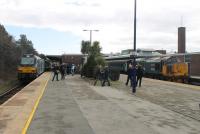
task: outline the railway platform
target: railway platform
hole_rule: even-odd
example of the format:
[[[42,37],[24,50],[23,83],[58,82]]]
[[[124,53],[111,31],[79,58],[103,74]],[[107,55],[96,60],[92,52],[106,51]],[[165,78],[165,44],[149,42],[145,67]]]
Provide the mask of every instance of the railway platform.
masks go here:
[[[73,76],[67,76],[65,80],[55,81],[51,81],[50,73],[45,73],[26,87],[7,102],[0,107],[0,133],[11,134],[25,133],[30,134],[123,134],[194,134],[200,134],[200,109],[199,105],[200,101],[200,87],[196,86],[149,79],[144,78],[143,80],[142,87],[138,88],[135,95],[131,94],[131,88],[125,85],[126,76],[121,75],[119,82],[112,82],[111,86],[100,87],[97,83],[97,86],[93,86],[93,80],[84,79],[77,75]]]
[[[28,122],[30,122],[29,117],[34,114],[33,113],[34,109],[36,109],[36,104],[38,103],[42,93],[47,85],[48,79],[50,76],[50,74],[48,73],[44,73],[43,75],[29,84],[7,101],[4,104],[0,105],[0,134],[21,134],[25,127]]]

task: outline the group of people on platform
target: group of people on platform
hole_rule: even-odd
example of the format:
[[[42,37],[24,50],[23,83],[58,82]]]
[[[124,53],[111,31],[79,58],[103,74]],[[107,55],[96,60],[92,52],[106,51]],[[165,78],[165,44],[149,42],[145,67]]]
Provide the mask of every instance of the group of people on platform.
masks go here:
[[[144,70],[143,69],[141,65],[137,65],[135,66],[131,64],[130,63],[127,72],[127,80],[125,84],[128,85],[129,81],[130,81],[132,89],[132,93],[134,93],[136,92],[136,88],[138,85],[138,83],[140,88],[141,86],[141,84]],[[56,80],[59,81],[58,78],[59,71],[61,75],[61,80],[65,79],[66,74],[69,74],[69,71],[73,76],[76,70],[76,66],[73,64],[72,63],[70,67],[65,64],[61,64],[60,66],[56,64],[55,63],[52,67],[52,70],[54,74],[52,80],[53,82],[56,76]],[[103,67],[100,65],[96,68],[95,79],[94,85],[96,85],[99,80],[101,82],[101,86],[105,86],[106,82],[108,86],[110,86],[109,75],[109,70],[108,66]]]
[[[73,64],[65,65],[67,64],[63,63],[59,65],[57,64],[53,64],[52,66],[52,70],[54,74],[52,80],[53,82],[56,76],[56,80],[59,81],[58,79],[58,75],[60,72],[61,76],[61,80],[64,80],[66,75],[68,74],[72,74],[72,76],[75,74],[76,70],[76,66]]]
[[[96,70],[95,77],[94,87],[97,83],[97,81],[100,81],[101,82],[101,86],[105,86],[106,82],[108,85],[109,86],[110,86],[109,75],[109,70],[108,66],[105,66],[104,68],[100,65],[99,65]]]
[[[132,89],[132,93],[135,93],[136,92],[136,88],[138,84],[140,88],[141,86],[141,84],[144,71],[143,67],[139,64],[135,66],[131,64],[130,63],[127,71],[128,77],[127,75],[127,80],[125,84],[128,85],[129,81],[130,81]],[[110,86],[109,75],[109,70],[108,66],[105,66],[104,68],[100,65],[99,65],[96,70],[94,86],[95,85],[97,84],[97,81],[100,81],[102,86],[105,86],[106,81],[108,84],[108,86]]]
[[[139,87],[141,87],[142,78],[143,76],[144,70],[141,65],[137,65],[135,66],[131,64],[129,64],[129,69],[128,67],[127,73],[128,77],[127,75],[127,80],[125,84],[128,85],[129,81],[131,81],[132,93],[135,93],[136,92],[136,88],[138,85],[139,82]]]

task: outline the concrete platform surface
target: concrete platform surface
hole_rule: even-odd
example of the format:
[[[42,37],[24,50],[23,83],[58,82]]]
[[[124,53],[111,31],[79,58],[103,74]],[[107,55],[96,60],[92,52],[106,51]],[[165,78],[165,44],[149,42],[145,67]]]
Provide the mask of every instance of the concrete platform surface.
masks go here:
[[[21,134],[23,131],[32,112],[36,102],[41,93],[45,86],[45,85],[47,82],[50,75],[50,73],[43,73],[39,78],[35,80],[31,83],[25,87],[6,102],[4,104],[0,105],[0,134]]]
[[[76,76],[67,76],[65,80],[61,81],[49,81],[43,97],[42,98],[27,132],[29,134],[200,134],[200,123],[199,121],[169,109],[162,105],[154,103],[154,102],[139,96],[139,92],[134,95],[132,95],[130,90],[121,85],[124,83],[118,83],[118,87],[108,87],[94,86],[86,80]],[[152,85],[153,81],[146,84]],[[192,90],[195,92],[200,92],[197,90]],[[119,89],[120,85],[123,89]],[[143,86],[148,88],[148,85]],[[161,101],[164,98],[160,98]],[[141,91],[145,89],[140,89]]]

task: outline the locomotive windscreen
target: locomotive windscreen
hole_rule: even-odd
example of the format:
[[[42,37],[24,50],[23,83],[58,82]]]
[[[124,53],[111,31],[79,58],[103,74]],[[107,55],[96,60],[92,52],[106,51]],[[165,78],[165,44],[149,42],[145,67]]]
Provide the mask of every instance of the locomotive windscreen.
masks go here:
[[[35,61],[34,57],[22,57],[21,60],[21,65],[32,65],[36,62]]]

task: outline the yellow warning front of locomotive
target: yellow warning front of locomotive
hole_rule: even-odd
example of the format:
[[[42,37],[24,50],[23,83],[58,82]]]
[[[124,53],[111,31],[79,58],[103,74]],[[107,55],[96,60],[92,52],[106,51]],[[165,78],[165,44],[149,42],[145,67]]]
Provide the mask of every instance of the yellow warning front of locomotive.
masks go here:
[[[36,68],[34,67],[19,67],[18,70],[18,72],[23,73],[36,73]]]

